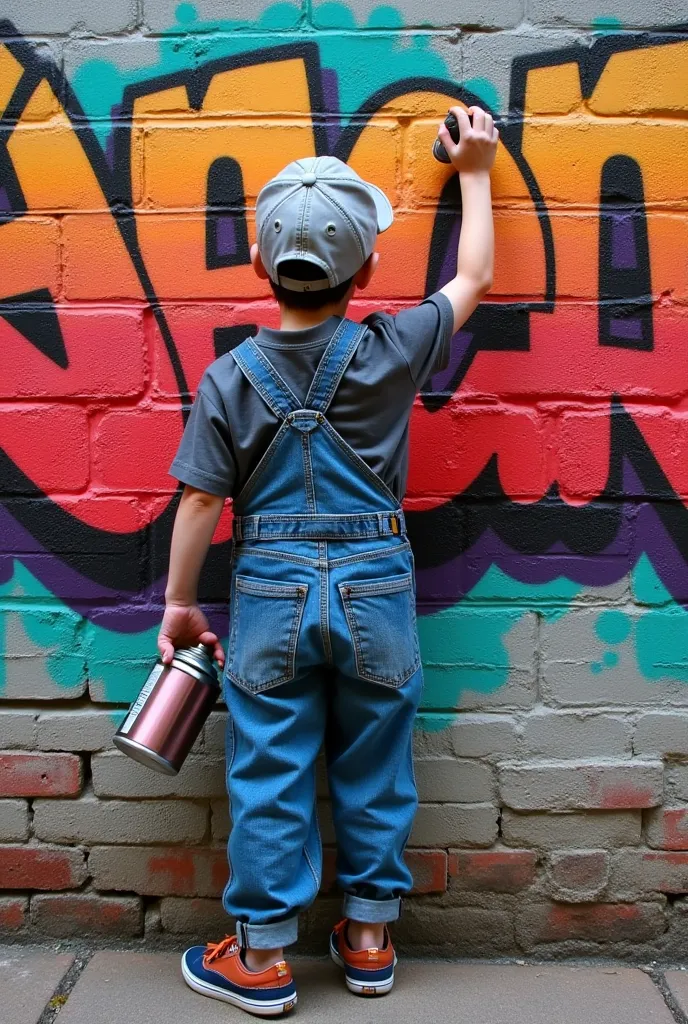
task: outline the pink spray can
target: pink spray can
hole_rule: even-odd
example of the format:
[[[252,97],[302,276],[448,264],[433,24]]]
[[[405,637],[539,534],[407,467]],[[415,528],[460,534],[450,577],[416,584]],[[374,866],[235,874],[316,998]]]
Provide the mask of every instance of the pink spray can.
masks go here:
[[[177,775],[220,693],[218,677],[212,658],[212,648],[203,643],[192,647],[176,649],[171,662],[165,666],[159,658],[124,721],[116,733],[113,742],[118,749],[143,765],[168,775]]]

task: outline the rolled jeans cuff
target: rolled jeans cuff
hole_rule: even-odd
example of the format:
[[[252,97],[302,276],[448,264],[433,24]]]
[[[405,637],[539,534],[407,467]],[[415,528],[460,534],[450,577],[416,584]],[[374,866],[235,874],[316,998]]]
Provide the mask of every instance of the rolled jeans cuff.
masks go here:
[[[401,898],[379,901],[360,898],[349,894],[345,894],[343,904],[343,915],[357,922],[373,924],[378,923],[386,923],[397,920],[400,915]]]
[[[257,925],[236,921],[238,943],[244,948],[261,949],[278,949],[296,942],[298,935],[298,916],[293,917],[276,923]]]

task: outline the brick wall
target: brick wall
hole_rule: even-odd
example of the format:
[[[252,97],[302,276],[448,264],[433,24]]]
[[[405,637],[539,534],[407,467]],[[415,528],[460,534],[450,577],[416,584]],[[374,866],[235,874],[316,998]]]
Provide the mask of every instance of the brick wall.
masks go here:
[[[215,712],[181,774],[173,780],[148,772],[113,750],[112,735],[154,658],[177,490],[167,471],[204,366],[277,312],[247,263],[254,197],[264,180],[296,155],[335,152],[385,189],[395,207],[395,226],[380,239],[381,269],[353,312],[399,308],[435,290],[452,272],[460,210],[456,180],[429,155],[436,124],[451,102],[481,102],[503,120],[493,183],[497,246],[495,285],[488,299],[454,340],[451,367],[433,378],[415,409],[407,509],[418,569],[419,619],[427,684],[416,737],[421,805],[408,852],[416,889],[396,933],[405,946],[470,955],[685,955],[688,887],[688,407],[686,225],[688,135],[685,90],[688,56],[684,5],[526,0],[372,3],[234,4],[214,0],[4,1],[0,45],[0,498],[0,932],[11,937],[105,935],[182,943],[189,934],[211,939],[229,928],[218,899],[226,876],[222,709]],[[230,510],[226,509],[202,578],[202,602],[224,638]],[[320,789],[326,857],[322,895],[304,923],[304,946],[317,947],[337,909],[325,784]]]

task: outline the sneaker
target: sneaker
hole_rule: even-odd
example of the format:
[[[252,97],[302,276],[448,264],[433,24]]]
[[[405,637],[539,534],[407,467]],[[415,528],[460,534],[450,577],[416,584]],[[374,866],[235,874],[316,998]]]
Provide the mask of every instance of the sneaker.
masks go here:
[[[344,919],[334,929],[330,938],[330,954],[333,961],[344,970],[347,987],[356,994],[364,996],[377,996],[386,994],[392,989],[394,982],[394,970],[397,960],[386,926],[384,932],[384,944],[382,948],[371,948],[356,952],[350,947],[347,936],[348,919]]]
[[[282,961],[261,972],[250,971],[245,965],[235,936],[226,936],[221,942],[191,947],[183,954],[181,964],[183,977],[187,984],[197,992],[235,1005],[252,1014],[263,1017],[274,1016],[291,1011],[297,1003],[296,988],[287,962]]]

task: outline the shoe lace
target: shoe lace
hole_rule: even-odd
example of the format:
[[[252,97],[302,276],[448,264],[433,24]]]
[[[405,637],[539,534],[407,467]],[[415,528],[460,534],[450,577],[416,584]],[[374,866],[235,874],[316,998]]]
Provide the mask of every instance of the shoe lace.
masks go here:
[[[237,947],[236,936],[226,936],[219,943],[206,943],[206,962],[210,963],[228,953],[233,945]]]

